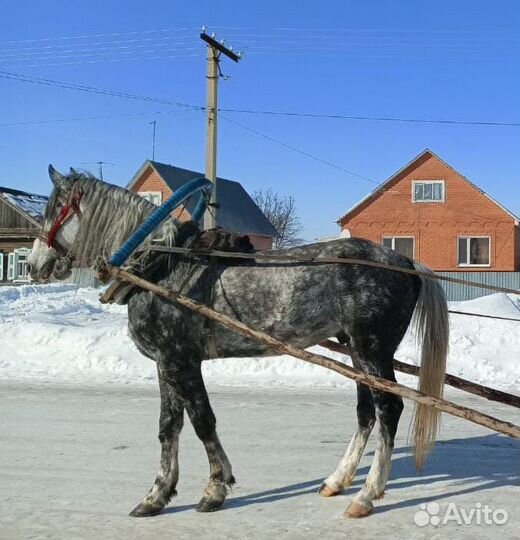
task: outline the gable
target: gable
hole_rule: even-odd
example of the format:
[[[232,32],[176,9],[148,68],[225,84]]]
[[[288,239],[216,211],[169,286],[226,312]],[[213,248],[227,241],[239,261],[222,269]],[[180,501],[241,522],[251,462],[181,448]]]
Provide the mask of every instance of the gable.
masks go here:
[[[217,195],[219,206],[217,217],[218,225],[229,231],[245,234],[253,234],[273,237],[277,234],[276,230],[254,202],[240,183],[217,177]],[[163,195],[163,202],[173,192],[192,179],[205,176],[201,173],[153,161],[146,161],[130,182],[128,188],[135,192],[144,191],[161,191]],[[186,204],[186,209],[191,215],[196,203],[196,197],[192,197]]]
[[[443,221],[458,222],[479,221],[488,220],[494,222],[517,222],[517,218],[510,212],[432,152],[426,150],[396,173],[343,216],[338,222],[343,226],[358,220],[380,221],[391,218],[412,222]],[[445,202],[417,203],[412,202],[413,181],[444,181]]]

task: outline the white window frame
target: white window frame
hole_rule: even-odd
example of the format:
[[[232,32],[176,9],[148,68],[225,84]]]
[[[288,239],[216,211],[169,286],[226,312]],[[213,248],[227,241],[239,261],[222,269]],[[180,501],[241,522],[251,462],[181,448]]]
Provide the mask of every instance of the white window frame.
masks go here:
[[[384,240],[386,239],[390,239],[392,240],[392,244],[391,248],[395,251],[397,251],[395,248],[395,239],[412,239],[412,250],[413,254],[412,258],[415,259],[415,249],[416,245],[415,236],[411,235],[384,235],[383,234],[381,243],[384,245]]]
[[[18,283],[30,283],[31,279],[27,270],[28,259],[30,254],[32,250],[24,247],[25,248],[18,248],[13,251],[13,259],[12,278],[13,282]],[[25,258],[23,262],[25,263],[25,273],[18,273],[18,265],[20,261],[19,258],[20,256],[24,256]]]
[[[413,203],[418,203],[422,204],[423,203],[430,204],[435,203],[439,204],[440,203],[444,203],[446,198],[445,189],[445,180],[412,180],[412,190],[411,195]],[[424,200],[420,199],[418,201],[415,197],[415,186],[418,184],[442,184],[442,198],[439,200]]]
[[[492,260],[492,240],[491,236],[487,235],[459,235],[457,238],[457,267],[479,267],[488,268],[492,266],[491,262]],[[472,238],[478,239],[479,238],[485,238],[489,240],[489,263],[484,264],[459,263],[459,243],[460,239],[466,239],[468,245]],[[467,245],[467,253],[469,256],[471,246]]]
[[[4,281],[4,253],[2,252],[0,252],[0,281]]]
[[[144,191],[142,192],[138,192],[138,196],[139,195],[159,207],[162,203],[162,192],[160,191]]]
[[[14,266],[15,253],[11,251],[8,255],[8,261],[7,280],[9,281],[13,281],[14,277],[14,273],[15,265]]]

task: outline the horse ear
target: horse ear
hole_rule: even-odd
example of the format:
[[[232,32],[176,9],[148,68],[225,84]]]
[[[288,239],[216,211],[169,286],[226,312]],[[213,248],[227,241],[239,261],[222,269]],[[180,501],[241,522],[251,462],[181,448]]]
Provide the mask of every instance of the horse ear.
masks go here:
[[[55,188],[62,189],[66,191],[69,186],[69,182],[68,178],[59,172],[51,165],[49,165],[49,175]]]
[[[56,170],[52,165],[53,164],[49,164],[48,170],[49,174],[49,176],[55,187],[59,187],[60,184],[62,184],[65,177]]]
[[[70,167],[69,175],[70,174],[72,176],[77,176],[78,173],[77,172],[74,168]]]

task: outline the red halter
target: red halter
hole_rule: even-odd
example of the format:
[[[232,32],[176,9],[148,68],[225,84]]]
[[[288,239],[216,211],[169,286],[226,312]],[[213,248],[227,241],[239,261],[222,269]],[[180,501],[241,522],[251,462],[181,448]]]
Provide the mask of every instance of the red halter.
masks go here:
[[[48,233],[42,232],[41,237],[42,240],[46,241],[48,247],[53,248],[57,251],[66,251],[57,241],[55,237],[63,225],[71,218],[75,215],[81,216],[80,203],[83,193],[82,191],[72,188],[68,196],[67,202],[60,211],[53,223]]]

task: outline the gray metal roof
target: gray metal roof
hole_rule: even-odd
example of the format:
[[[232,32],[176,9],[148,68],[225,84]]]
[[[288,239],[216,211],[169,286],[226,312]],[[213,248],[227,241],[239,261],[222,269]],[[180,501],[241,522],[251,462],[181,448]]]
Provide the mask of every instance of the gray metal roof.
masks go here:
[[[217,225],[227,230],[244,234],[255,234],[273,237],[277,234],[276,230],[252,199],[239,182],[229,180],[217,177],[217,198],[219,205],[217,213]],[[154,161],[147,160],[130,183],[129,188],[134,183],[148,164],[154,168],[173,192],[191,179],[204,176],[205,174]],[[191,212],[195,204],[195,196],[187,203],[187,210]]]
[[[0,196],[31,220],[40,223],[43,219],[44,211],[48,200],[47,196],[40,195],[0,186]]]

